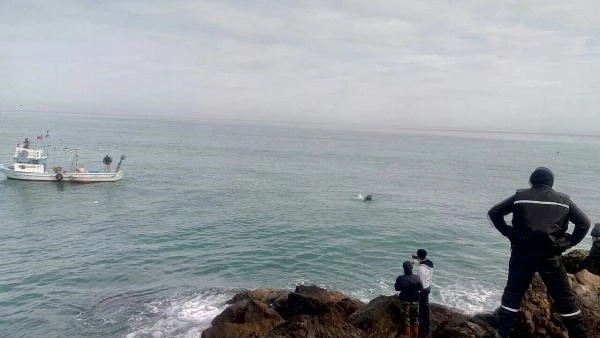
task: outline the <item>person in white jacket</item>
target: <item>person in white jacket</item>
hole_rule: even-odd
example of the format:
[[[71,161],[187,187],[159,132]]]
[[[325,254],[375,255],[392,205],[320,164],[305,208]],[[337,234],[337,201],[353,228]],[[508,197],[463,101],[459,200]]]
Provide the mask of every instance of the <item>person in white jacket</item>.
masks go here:
[[[427,258],[427,251],[424,249],[417,249],[417,255],[412,257],[417,260],[416,265],[416,273],[420,278],[423,285],[423,290],[420,294],[419,310],[419,337],[426,337],[430,330],[429,309],[429,295],[431,291],[431,285],[433,269],[433,263]]]

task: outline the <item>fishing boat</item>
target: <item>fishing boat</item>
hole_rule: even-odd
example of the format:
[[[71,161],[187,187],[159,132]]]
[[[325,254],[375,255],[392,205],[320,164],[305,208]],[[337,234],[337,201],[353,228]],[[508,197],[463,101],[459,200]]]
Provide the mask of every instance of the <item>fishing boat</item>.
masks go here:
[[[107,154],[103,159],[104,168],[90,170],[79,166],[79,148],[59,148],[46,145],[40,148],[31,148],[27,138],[25,142],[17,144],[13,158],[13,163],[9,165],[0,164],[0,172],[4,173],[8,179],[35,181],[48,181],[78,183],[111,182],[121,180],[124,175],[121,165],[126,156],[121,155],[120,160],[114,170],[112,168],[112,158]],[[50,149],[61,150],[71,155],[72,159],[70,167],[56,166],[50,168],[47,164]]]

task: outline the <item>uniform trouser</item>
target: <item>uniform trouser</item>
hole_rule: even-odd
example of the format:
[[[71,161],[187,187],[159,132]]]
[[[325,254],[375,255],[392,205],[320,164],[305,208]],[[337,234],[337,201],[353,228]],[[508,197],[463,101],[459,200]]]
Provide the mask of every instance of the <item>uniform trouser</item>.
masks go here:
[[[576,297],[569,283],[560,255],[548,257],[535,257],[513,250],[510,260],[507,284],[504,290],[501,307],[499,313],[499,324],[498,333],[505,338],[510,334],[515,323],[522,299],[533,278],[534,273],[538,272],[548,290],[549,294],[555,302],[555,308],[559,313],[563,322],[568,330],[570,338],[588,337],[583,322],[583,318],[576,302]]]
[[[429,331],[430,327],[429,310],[429,296],[431,289],[429,287],[420,292],[419,309],[419,331],[421,335],[426,335]]]
[[[400,312],[404,322],[405,326],[407,327],[411,325],[418,325],[419,323],[418,319],[419,315],[419,306],[418,302],[400,300]]]

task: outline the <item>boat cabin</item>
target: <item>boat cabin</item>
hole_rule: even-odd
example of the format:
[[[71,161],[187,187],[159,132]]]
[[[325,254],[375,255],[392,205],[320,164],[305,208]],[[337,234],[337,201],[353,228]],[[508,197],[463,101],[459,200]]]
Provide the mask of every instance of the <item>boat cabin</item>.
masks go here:
[[[41,173],[45,172],[47,156],[46,152],[42,149],[33,149],[21,147],[17,146],[15,152],[13,160],[13,170],[16,171],[22,172]]]

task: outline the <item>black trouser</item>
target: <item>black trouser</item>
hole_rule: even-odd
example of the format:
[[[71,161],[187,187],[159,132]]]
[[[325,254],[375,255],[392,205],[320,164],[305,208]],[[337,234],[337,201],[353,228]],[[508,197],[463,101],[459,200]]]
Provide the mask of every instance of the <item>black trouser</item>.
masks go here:
[[[538,272],[548,290],[549,294],[555,302],[555,306],[568,330],[570,338],[588,337],[583,322],[583,318],[576,302],[576,297],[569,283],[560,255],[552,256],[532,256],[519,250],[513,250],[509,264],[508,280],[502,298],[502,304],[499,313],[499,327],[498,332],[502,337],[507,337],[513,328],[522,298],[530,284],[535,272]]]
[[[424,336],[428,334],[430,329],[429,308],[429,295],[432,288],[429,287],[420,292],[419,307],[419,335]]]

